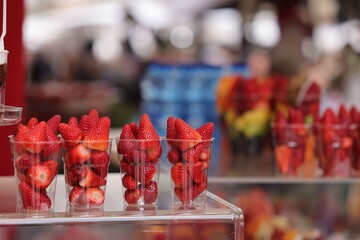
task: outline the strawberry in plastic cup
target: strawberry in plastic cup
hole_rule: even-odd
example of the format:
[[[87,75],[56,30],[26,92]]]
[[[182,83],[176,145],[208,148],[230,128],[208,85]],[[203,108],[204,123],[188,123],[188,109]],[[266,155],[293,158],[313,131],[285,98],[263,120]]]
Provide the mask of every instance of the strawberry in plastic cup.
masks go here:
[[[61,156],[62,141],[57,138],[58,125],[61,120],[60,115],[55,115],[46,122],[42,121],[39,122],[37,118],[31,118],[26,125],[19,123],[16,129],[14,135],[10,136],[10,141],[16,179],[16,183],[18,187],[17,196],[17,211],[20,212],[34,213],[38,214],[43,213],[49,213],[53,212],[57,176],[59,163]]]

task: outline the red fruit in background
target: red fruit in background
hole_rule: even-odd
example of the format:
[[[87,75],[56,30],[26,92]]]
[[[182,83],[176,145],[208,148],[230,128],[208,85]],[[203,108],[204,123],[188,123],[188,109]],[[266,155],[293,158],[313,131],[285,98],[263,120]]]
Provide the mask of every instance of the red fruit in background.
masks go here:
[[[153,181],[152,181],[145,187],[144,194],[144,201],[147,205],[148,204],[152,203],[156,201],[158,196],[158,189],[157,182]]]
[[[204,140],[207,139],[211,139],[212,137],[212,136],[214,129],[214,123],[210,122],[208,122],[206,123],[197,129],[198,133],[200,134],[202,139]]]
[[[67,151],[67,153],[65,156],[65,163],[68,165],[82,164],[86,162],[90,159],[91,155],[91,151],[83,145],[81,144],[79,144]]]
[[[132,190],[126,190],[124,195],[125,201],[129,204],[136,204],[138,201],[141,195],[140,191],[139,189],[136,189]]]
[[[350,111],[349,109],[349,114],[351,119],[351,123],[352,123],[356,124],[360,122],[360,114],[355,106],[351,106]]]
[[[102,186],[106,184],[106,179],[103,178],[96,174],[94,171],[90,170],[89,170],[87,175],[82,179],[80,180],[79,185],[82,187],[98,187]]]
[[[275,147],[275,156],[277,165],[280,172],[281,173],[289,173],[290,169],[291,157],[291,149],[286,145],[279,145]]]
[[[73,127],[79,128],[79,124],[77,118],[75,117],[71,117],[68,122],[68,126],[69,125]]]
[[[30,185],[35,188],[39,188],[44,189],[48,187],[52,181],[53,180],[53,176],[52,171],[48,166],[44,165],[37,165],[30,167],[27,172],[27,178],[26,182]]]
[[[122,183],[125,188],[131,190],[136,189],[136,188],[138,184],[138,183],[133,177],[128,174],[125,174],[122,178]]]
[[[61,123],[61,116],[59,115],[55,115],[52,117],[46,122],[48,127],[50,128],[52,132],[56,135],[58,131],[58,124]]]
[[[175,121],[176,121],[175,117],[171,116],[167,119],[166,137],[168,139],[176,139],[177,137],[175,125]],[[167,143],[174,147],[176,146],[176,141],[167,140]]]
[[[73,187],[69,194],[69,202],[71,203],[75,203],[83,193],[84,192],[84,188],[78,186],[74,186],[76,187]]]
[[[158,161],[161,156],[162,152],[162,148],[161,145],[158,145],[158,146],[148,150],[146,150],[146,152],[148,156],[150,162],[155,163]]]
[[[33,117],[30,119],[29,120],[27,124],[27,126],[30,130],[35,128],[35,126],[39,123],[37,118]]]
[[[194,129],[184,121],[182,119],[178,118],[177,118],[175,122],[175,127],[177,135],[177,139],[181,140],[185,140],[183,141],[178,141],[177,143],[177,147],[182,151],[184,151],[197,145],[201,139],[201,135]]]
[[[21,182],[19,185],[19,190],[24,208],[26,209],[37,210],[46,210],[50,208],[52,203],[51,204],[51,199],[43,192],[37,189],[33,189],[30,185],[25,182]]]
[[[125,124],[121,132],[119,141],[117,147],[118,154],[124,154],[135,150],[136,148],[136,141],[133,141],[136,139],[131,129],[131,126],[127,124]]]
[[[136,139],[138,132],[138,127],[136,123],[135,122],[131,122],[129,125],[134,136]]]
[[[57,136],[49,126],[46,126],[45,137],[45,141],[47,142],[45,145],[43,154],[46,157],[59,152],[60,150],[60,145],[61,143]]]
[[[330,125],[337,124],[338,122],[337,118],[334,113],[332,109],[328,108],[327,108],[324,113],[321,119],[322,124],[326,125]]]
[[[24,153],[15,159],[15,166],[16,170],[22,173],[26,173],[29,168],[36,165],[40,162],[40,158],[38,154],[28,153],[29,152],[24,152]]]
[[[39,153],[43,150],[45,146],[44,142],[45,140],[46,124],[43,120],[42,122],[38,123],[34,128],[27,132],[25,134],[23,138],[24,143],[23,144],[23,148],[29,152],[35,153]]]
[[[150,160],[148,156],[145,151],[135,150],[136,151],[129,152],[123,155],[123,161],[128,162],[126,163],[146,164],[150,163]]]
[[[351,123],[351,118],[349,113],[345,106],[342,104],[341,103],[339,110],[338,117],[339,115],[339,122],[340,124],[344,124],[347,125]]]
[[[168,152],[167,154],[167,158],[170,163],[175,164],[178,162],[182,162],[182,152],[177,149],[176,147],[172,147]]]
[[[71,166],[66,165],[65,168],[65,181],[71,186],[75,186],[79,184],[79,181],[87,176],[90,170],[90,168],[86,165],[79,165]]]
[[[110,118],[106,117],[101,117],[103,118],[100,118],[96,125],[92,127],[89,131],[84,134],[84,145],[89,148],[97,150],[104,151],[108,149],[109,143],[108,141],[109,139],[110,128],[111,122]]]
[[[98,175],[104,178],[107,176],[109,163],[110,163],[110,157],[107,151],[93,151],[90,158],[91,162],[91,167],[94,172]]]
[[[58,126],[60,134],[65,141],[69,141],[71,142],[66,142],[66,146],[73,146],[77,144],[82,138],[83,137],[83,133],[82,130],[78,128],[64,123],[60,123]]]
[[[129,164],[128,167],[128,172],[130,176],[134,177],[134,179],[142,184],[146,184],[145,185],[149,184],[156,173],[156,166],[154,165],[135,165]]]
[[[77,201],[78,204],[82,205],[99,206],[103,204],[104,203],[105,195],[104,191],[101,189],[97,187],[86,188],[85,190],[80,196]]]
[[[170,171],[170,175],[175,187],[178,188],[187,188],[190,184],[192,181],[189,177],[187,171],[186,166],[181,163],[177,163],[172,167]]]
[[[152,149],[160,145],[160,140],[159,135],[158,135],[147,114],[143,114],[140,120],[139,129],[138,128],[137,139],[140,140],[148,140],[146,141],[140,141],[138,144],[138,148],[143,150],[147,150]]]
[[[201,153],[202,153],[203,146],[202,143],[200,143],[194,146],[195,147],[190,148],[182,153],[182,159],[186,161],[186,162],[193,163],[199,161]]]

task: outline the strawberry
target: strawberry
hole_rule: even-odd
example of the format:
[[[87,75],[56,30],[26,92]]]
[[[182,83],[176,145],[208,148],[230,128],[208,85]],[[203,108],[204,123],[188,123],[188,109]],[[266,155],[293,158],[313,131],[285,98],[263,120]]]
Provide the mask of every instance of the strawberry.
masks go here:
[[[193,200],[194,200],[202,193],[206,190],[207,186],[206,182],[201,184],[195,184],[191,187],[186,189],[176,188],[175,187],[174,191],[179,200],[184,203],[188,203]]]
[[[125,161],[120,161],[120,168],[121,172],[123,172],[128,173],[130,170],[130,164]]]
[[[201,142],[193,147],[188,149],[182,153],[182,158],[187,162],[193,163],[199,161],[199,160],[203,147]]]
[[[30,129],[26,126],[20,123],[17,126],[17,127],[14,134],[14,139],[15,141],[19,141],[23,140],[23,139],[25,135],[29,130]]]
[[[206,183],[207,181],[207,177],[206,170],[201,162],[195,162],[197,163],[187,165],[187,171],[189,175],[195,183],[200,184],[204,182]]]
[[[82,144],[77,144],[76,146],[69,150],[68,150],[66,155],[65,156],[65,161],[67,165],[83,164],[87,162],[90,159],[91,155],[91,151]]]
[[[79,181],[87,176],[90,170],[90,168],[86,165],[79,165],[69,166],[65,164],[65,182],[71,186],[75,186],[79,184]]]
[[[51,173],[51,179],[54,179],[58,172],[58,167],[59,165],[57,161],[51,160],[46,161],[41,163],[42,166],[46,166],[50,169]]]
[[[138,132],[138,127],[136,123],[135,122],[131,122],[129,125],[134,136],[136,139]]]
[[[72,188],[69,194],[69,201],[70,203],[74,203],[78,201],[79,197],[83,194],[84,190],[84,188],[77,186],[76,186]]]
[[[206,123],[200,127],[196,129],[201,136],[202,140],[212,139],[212,135],[214,130],[214,123],[210,122],[208,122]]]
[[[58,126],[60,134],[61,134],[62,138],[66,141],[65,143],[67,147],[70,147],[75,145],[82,139],[83,135],[83,134],[82,130],[76,127],[64,123],[60,123]]]
[[[186,122],[179,118],[177,118],[175,122],[175,127],[178,139],[182,140],[184,141],[178,141],[177,143],[177,147],[182,151],[184,151],[197,145],[201,139],[201,135],[194,129],[186,123]]]
[[[326,109],[323,115],[321,120],[322,124],[326,125],[330,125],[338,123],[338,122],[334,113],[332,109],[328,108],[329,109]]]
[[[141,195],[141,193],[139,189],[136,189],[132,190],[126,190],[124,195],[125,201],[129,204],[136,204],[138,201]]]
[[[30,130],[35,128],[35,127],[39,122],[37,118],[33,117],[30,119],[29,120],[27,124],[27,126]]]
[[[15,167],[17,171],[22,173],[26,174],[28,169],[33,166],[39,164],[40,160],[39,156],[40,155],[31,153],[25,152],[24,153],[15,159]]]
[[[172,141],[168,139],[175,139],[177,138],[176,128],[175,127],[175,123],[176,119],[172,116],[170,116],[167,120],[166,136],[167,140],[168,138],[167,143],[171,145],[172,146],[176,146],[176,141]]]
[[[98,175],[104,178],[107,176],[109,163],[110,163],[110,157],[107,151],[93,151],[91,155],[91,167],[94,172]]]
[[[171,147],[171,149],[169,150],[167,154],[167,158],[170,163],[175,164],[182,161],[182,152],[180,151],[175,147]]]
[[[141,151],[137,150],[135,151],[129,152],[124,155],[123,156],[123,161],[124,161],[131,164],[133,163],[140,164],[146,164],[150,163],[150,160],[148,156],[145,151]]]
[[[195,184],[193,185],[192,194],[193,192],[192,198],[193,196],[192,200],[193,200],[199,196],[199,195],[205,191],[207,187],[207,183],[205,182],[200,183],[202,184]]]
[[[352,106],[351,107],[349,111],[349,114],[351,118],[351,123],[352,123],[356,124],[360,122],[360,114],[355,106],[354,105]]]
[[[154,165],[135,165],[129,164],[128,167],[128,171],[129,175],[135,178],[135,180],[141,183],[146,185],[149,184],[156,173],[156,166]]]
[[[101,206],[104,202],[105,198],[105,194],[103,190],[101,188],[95,187],[90,187],[92,188],[87,188],[79,197],[76,202],[80,205]]]
[[[61,116],[59,115],[54,115],[54,116],[50,118],[47,122],[47,126],[51,129],[54,134],[56,135],[58,130],[58,124],[61,123]]]
[[[136,139],[131,129],[131,126],[127,124],[125,124],[121,132],[117,147],[118,154],[124,154],[135,150],[136,148],[136,143],[134,140]]]
[[[153,181],[151,181],[146,187],[144,193],[144,202],[147,204],[153,203],[157,200],[158,194],[158,189],[157,182]]]
[[[33,187],[36,188],[46,189],[49,186],[53,179],[52,169],[45,165],[37,165],[30,167],[27,172],[27,180],[26,182]]]
[[[91,128],[92,124],[93,124],[95,123],[90,123],[90,119],[88,115],[84,115],[80,118],[79,127],[82,131],[84,134]]]
[[[47,143],[45,144],[44,151],[43,153],[45,157],[49,156],[60,151],[60,145],[61,143],[57,136],[49,126],[46,126],[45,136],[45,140]]]
[[[209,163],[209,162],[211,158],[211,148],[203,148],[199,158],[199,161],[201,161]]]
[[[107,149],[109,145],[109,137],[111,121],[109,117],[103,117],[99,119],[99,120],[89,131],[84,134],[84,145],[89,148],[102,151],[108,150]]]
[[[45,145],[44,141],[45,141],[46,124],[43,120],[42,122],[38,123],[34,128],[27,132],[26,132],[24,137],[23,138],[24,143],[23,144],[24,149],[30,152],[35,153],[39,153],[44,149]]]
[[[22,172],[16,171],[16,175],[18,178],[20,182],[25,182],[26,180],[26,174],[25,174]]]
[[[279,145],[275,147],[275,152],[276,162],[280,173],[289,173],[290,169],[291,159],[291,149],[286,145]]]
[[[351,118],[349,113],[345,106],[342,104],[341,103],[339,110],[338,116],[339,116],[340,123],[343,124],[347,125],[351,123]]]
[[[186,188],[190,185],[191,181],[191,180],[188,175],[187,171],[186,166],[181,163],[177,163],[171,168],[170,173],[171,178],[176,188]]]
[[[96,123],[99,119],[99,114],[97,110],[95,109],[91,109],[88,115],[90,119],[90,123]]]
[[[79,128],[79,124],[78,121],[76,117],[71,117],[68,122],[68,125],[78,128]]]
[[[160,138],[150,120],[147,114],[143,114],[140,120],[139,129],[138,128],[137,139],[140,140],[147,140],[145,141],[140,141],[138,144],[138,148],[143,150],[147,150],[152,149],[160,145]]]
[[[89,173],[84,177],[84,178],[80,180],[79,185],[82,187],[98,187],[102,186],[106,184],[106,179],[103,178],[99,176],[91,170],[87,172]]]
[[[136,180],[131,176],[129,174],[125,174],[122,178],[122,183],[125,188],[131,190],[136,189],[136,188],[138,184]]]
[[[162,149],[161,145],[158,145],[158,146],[148,150],[146,152],[150,162],[154,163],[158,162],[159,158],[160,158],[162,153]]]
[[[25,209],[38,210],[46,210],[50,208],[52,203],[51,204],[51,199],[46,195],[47,194],[40,191],[41,190],[31,188],[30,185],[25,182],[21,182],[19,185],[19,190],[22,201],[23,206]]]

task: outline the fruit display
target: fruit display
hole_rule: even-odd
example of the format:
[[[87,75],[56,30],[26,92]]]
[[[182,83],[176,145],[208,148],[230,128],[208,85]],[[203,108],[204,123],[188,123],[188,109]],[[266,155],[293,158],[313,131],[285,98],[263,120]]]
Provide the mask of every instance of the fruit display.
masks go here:
[[[119,138],[116,138],[118,158],[122,175],[122,181],[124,200],[126,204],[137,205],[156,204],[158,199],[159,169],[161,161],[162,147],[160,138],[147,114],[143,114],[138,125],[134,122],[124,125],[120,134]]]
[[[304,113],[299,109],[291,108],[287,118],[282,111],[278,111],[275,119],[272,125],[272,130],[275,160],[279,174],[285,176],[293,176],[312,177],[317,175],[319,166],[314,152],[315,146],[315,137],[312,133],[309,125],[304,123]]]
[[[167,148],[167,157],[170,167],[170,175],[172,182],[172,193],[173,205],[200,206],[204,204],[205,194],[207,188],[208,170],[210,163],[211,156],[214,126],[213,122],[209,122],[196,129],[193,128],[180,118],[176,118],[171,115],[167,120],[166,142]]]
[[[350,132],[351,136],[353,139],[353,144],[352,149],[353,159],[351,165],[351,175],[354,176],[360,176],[360,113],[356,107],[355,106],[351,106],[349,110],[350,120],[351,121],[350,128]]]
[[[93,109],[87,115],[83,115],[79,122],[75,117],[71,117],[67,123],[61,123],[58,125],[59,131],[64,142],[64,157],[63,155],[64,165],[65,179],[69,203],[70,207],[83,208],[99,208],[103,205],[105,198],[105,194],[106,180],[108,172],[108,167],[110,162],[111,142],[109,138],[111,120],[107,117],[99,117],[97,110]]]
[[[49,211],[53,209],[55,194],[56,182],[56,178],[58,171],[59,162],[61,157],[61,142],[58,138],[57,134],[58,130],[58,125],[61,121],[60,115],[55,115],[47,121],[39,121],[35,118],[31,118],[26,125],[19,123],[13,135],[10,139],[17,186],[18,186],[18,207],[17,211]]]

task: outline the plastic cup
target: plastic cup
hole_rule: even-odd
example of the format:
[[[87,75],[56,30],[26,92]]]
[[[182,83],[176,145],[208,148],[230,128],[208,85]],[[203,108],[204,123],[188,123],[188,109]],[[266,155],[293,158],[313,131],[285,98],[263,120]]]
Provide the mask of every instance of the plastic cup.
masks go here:
[[[16,141],[13,136],[10,136],[10,143],[17,189],[17,212],[21,212],[38,215],[44,215],[51,214],[54,208],[56,187],[58,168],[62,153],[62,141],[44,142],[34,142]]]
[[[312,133],[309,125],[301,124],[279,124],[271,123],[272,136],[276,169],[276,175],[291,177],[317,177],[320,173],[318,160],[315,154],[315,148],[316,140]]]
[[[172,205],[172,209],[201,209],[205,208],[205,204],[208,178],[208,173],[212,152],[213,139],[196,141],[186,140],[182,140],[166,139],[166,148],[167,160],[169,164],[170,170],[171,185]]]
[[[110,162],[111,147],[112,139],[107,140],[109,141],[64,141],[64,153],[63,157],[65,178],[65,182],[67,198],[67,208],[69,211],[96,210],[102,210],[104,205],[108,170]]]
[[[116,138],[118,158],[122,182],[122,189],[124,204],[124,206],[132,205],[135,206],[139,206],[156,205],[158,201],[159,183],[159,177],[161,161],[162,147],[161,143],[163,139],[145,140],[133,140]],[[150,147],[144,147],[152,142],[159,142],[159,144],[155,144]],[[148,208],[145,207],[144,210]]]

